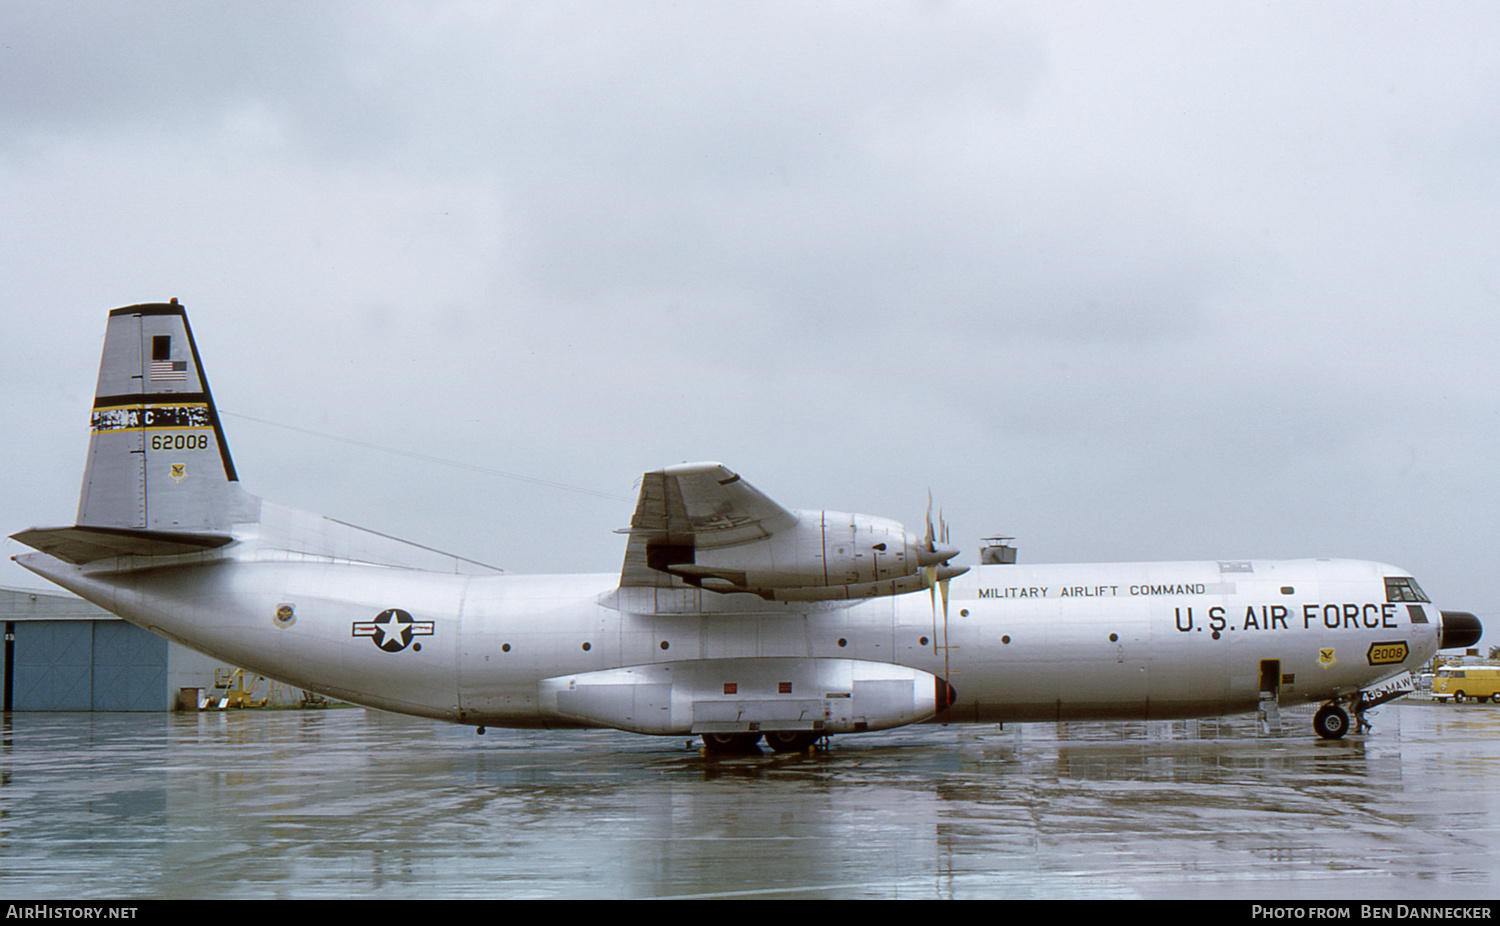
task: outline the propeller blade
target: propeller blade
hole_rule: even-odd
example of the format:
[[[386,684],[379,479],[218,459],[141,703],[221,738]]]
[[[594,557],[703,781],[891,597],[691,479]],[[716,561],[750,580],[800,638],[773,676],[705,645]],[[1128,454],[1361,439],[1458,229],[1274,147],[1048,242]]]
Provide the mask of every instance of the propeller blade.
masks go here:
[[[918,565],[925,567],[943,564],[958,554],[959,550],[948,545],[948,526],[939,508],[939,524],[935,527],[932,515],[933,503],[932,493],[929,488],[927,508],[925,518],[925,532],[917,550]],[[939,531],[942,536],[939,543]]]
[[[937,612],[937,587],[938,583],[937,576],[938,570],[936,565],[925,567],[923,571],[924,583],[929,591],[933,617],[933,626],[932,637],[933,653],[937,653],[939,643]]]

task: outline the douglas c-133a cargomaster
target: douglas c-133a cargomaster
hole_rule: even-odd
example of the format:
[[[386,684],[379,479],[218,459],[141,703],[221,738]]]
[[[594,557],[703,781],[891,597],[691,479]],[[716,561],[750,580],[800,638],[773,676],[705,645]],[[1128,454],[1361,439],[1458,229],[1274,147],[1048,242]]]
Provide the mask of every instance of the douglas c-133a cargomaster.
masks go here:
[[[1274,719],[1276,704],[1321,703],[1314,726],[1323,737],[1341,737],[1369,706],[1411,690],[1410,672],[1442,649],[1476,644],[1482,627],[1471,613],[1437,610],[1411,575],[1378,563],[1330,560],[961,567],[929,514],[921,535],[885,518],[828,511],[786,509],[720,463],[682,464],[644,474],[619,575],[513,576],[463,558],[264,501],[242,490],[185,313],[174,301],[117,308],[109,316],[91,420],[91,438],[75,525],[18,532],[15,538],[39,551],[15,558],[21,565],[135,624],[236,666],[356,704],[479,727],[608,727],[645,734],[702,736],[709,749],[804,749],[822,737],[919,723],[1179,718],[1261,710]]]

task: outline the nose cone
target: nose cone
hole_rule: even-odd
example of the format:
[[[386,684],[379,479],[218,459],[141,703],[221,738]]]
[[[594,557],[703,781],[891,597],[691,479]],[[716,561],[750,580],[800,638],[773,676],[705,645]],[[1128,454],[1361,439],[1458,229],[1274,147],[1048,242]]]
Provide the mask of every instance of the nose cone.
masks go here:
[[[1483,633],[1482,622],[1473,614],[1468,612],[1443,610],[1441,614],[1440,649],[1468,648],[1477,644]]]

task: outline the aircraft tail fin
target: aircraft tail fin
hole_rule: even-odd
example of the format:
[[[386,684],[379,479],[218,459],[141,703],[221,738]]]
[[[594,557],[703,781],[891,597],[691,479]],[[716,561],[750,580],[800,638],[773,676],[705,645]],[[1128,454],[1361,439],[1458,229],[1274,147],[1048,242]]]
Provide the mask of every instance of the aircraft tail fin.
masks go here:
[[[143,304],[114,309],[109,316],[91,419],[91,436],[76,525],[119,533],[152,532],[183,534],[225,531],[232,523],[235,502],[242,498],[235,470],[183,306],[174,300],[167,304]]]
[[[322,517],[266,504],[241,488],[184,308],[175,302],[135,305],[110,311],[91,420],[90,444],[75,525],[67,527],[35,528],[12,537],[54,558],[77,565],[108,559],[166,557],[211,552],[239,540],[255,548],[358,563],[456,572],[500,572],[497,568]],[[24,560],[22,564],[54,579],[54,574]]]

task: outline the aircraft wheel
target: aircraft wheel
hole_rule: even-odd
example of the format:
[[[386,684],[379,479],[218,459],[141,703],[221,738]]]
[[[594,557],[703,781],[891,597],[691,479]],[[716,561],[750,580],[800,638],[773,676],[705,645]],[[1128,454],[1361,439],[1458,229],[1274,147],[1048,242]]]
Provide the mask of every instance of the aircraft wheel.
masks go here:
[[[717,754],[740,754],[754,752],[761,737],[761,733],[706,733],[702,735],[706,752]]]
[[[1340,706],[1333,704],[1328,704],[1319,709],[1314,718],[1314,729],[1320,737],[1331,740],[1340,739],[1347,733],[1349,726],[1349,716]]]
[[[821,734],[810,731],[772,731],[765,734],[765,742],[777,753],[788,753],[805,751],[814,745]]]

